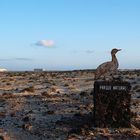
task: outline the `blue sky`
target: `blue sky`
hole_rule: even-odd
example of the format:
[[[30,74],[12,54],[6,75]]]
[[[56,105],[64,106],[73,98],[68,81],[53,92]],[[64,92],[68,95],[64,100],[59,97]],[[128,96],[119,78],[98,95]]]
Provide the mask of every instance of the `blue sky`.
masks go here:
[[[120,48],[123,50],[117,54],[120,64],[120,68],[140,68],[140,0],[0,0],[0,67],[10,70],[31,70],[35,68],[44,68],[49,70],[90,69],[95,68],[102,62],[110,60],[110,50],[113,48]]]

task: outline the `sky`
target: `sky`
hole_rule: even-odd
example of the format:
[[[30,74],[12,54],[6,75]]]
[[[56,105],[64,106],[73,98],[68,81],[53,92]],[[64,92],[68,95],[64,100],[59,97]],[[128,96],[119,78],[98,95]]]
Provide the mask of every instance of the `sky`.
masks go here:
[[[110,51],[114,48],[121,48],[122,50],[117,55],[120,69],[140,69],[140,0],[0,0],[0,68],[5,68],[9,70],[32,70],[35,68],[42,68],[48,70],[64,70],[87,69],[95,69],[100,64],[106,61],[110,61],[111,59]]]

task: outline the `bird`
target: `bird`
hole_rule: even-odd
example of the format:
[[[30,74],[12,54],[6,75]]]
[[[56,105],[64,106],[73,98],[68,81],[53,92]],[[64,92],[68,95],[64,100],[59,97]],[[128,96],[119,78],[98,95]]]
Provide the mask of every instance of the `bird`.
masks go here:
[[[114,50],[113,48],[111,52],[112,60],[104,63],[98,66],[95,72],[95,80],[97,80],[101,78],[102,76],[106,77],[107,76],[112,75],[116,73],[119,65],[116,55],[117,52],[122,50],[120,49],[118,49],[114,48]]]

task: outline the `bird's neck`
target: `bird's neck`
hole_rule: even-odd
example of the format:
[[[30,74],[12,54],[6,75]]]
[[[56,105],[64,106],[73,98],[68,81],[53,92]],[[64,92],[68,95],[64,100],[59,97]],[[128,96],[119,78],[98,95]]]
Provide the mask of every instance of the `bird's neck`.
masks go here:
[[[118,61],[115,54],[112,54],[112,62],[118,62]]]

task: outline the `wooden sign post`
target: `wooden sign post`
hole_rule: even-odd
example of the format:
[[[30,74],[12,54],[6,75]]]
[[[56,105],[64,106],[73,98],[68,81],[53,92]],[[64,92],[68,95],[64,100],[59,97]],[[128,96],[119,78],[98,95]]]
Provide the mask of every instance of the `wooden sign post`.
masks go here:
[[[95,127],[110,127],[117,128],[121,127],[125,128],[130,127],[131,112],[130,111],[130,103],[131,99],[130,90],[131,88],[130,83],[126,82],[114,81],[109,82],[107,81],[95,81],[94,86],[94,91],[93,95],[94,99],[94,123]]]

